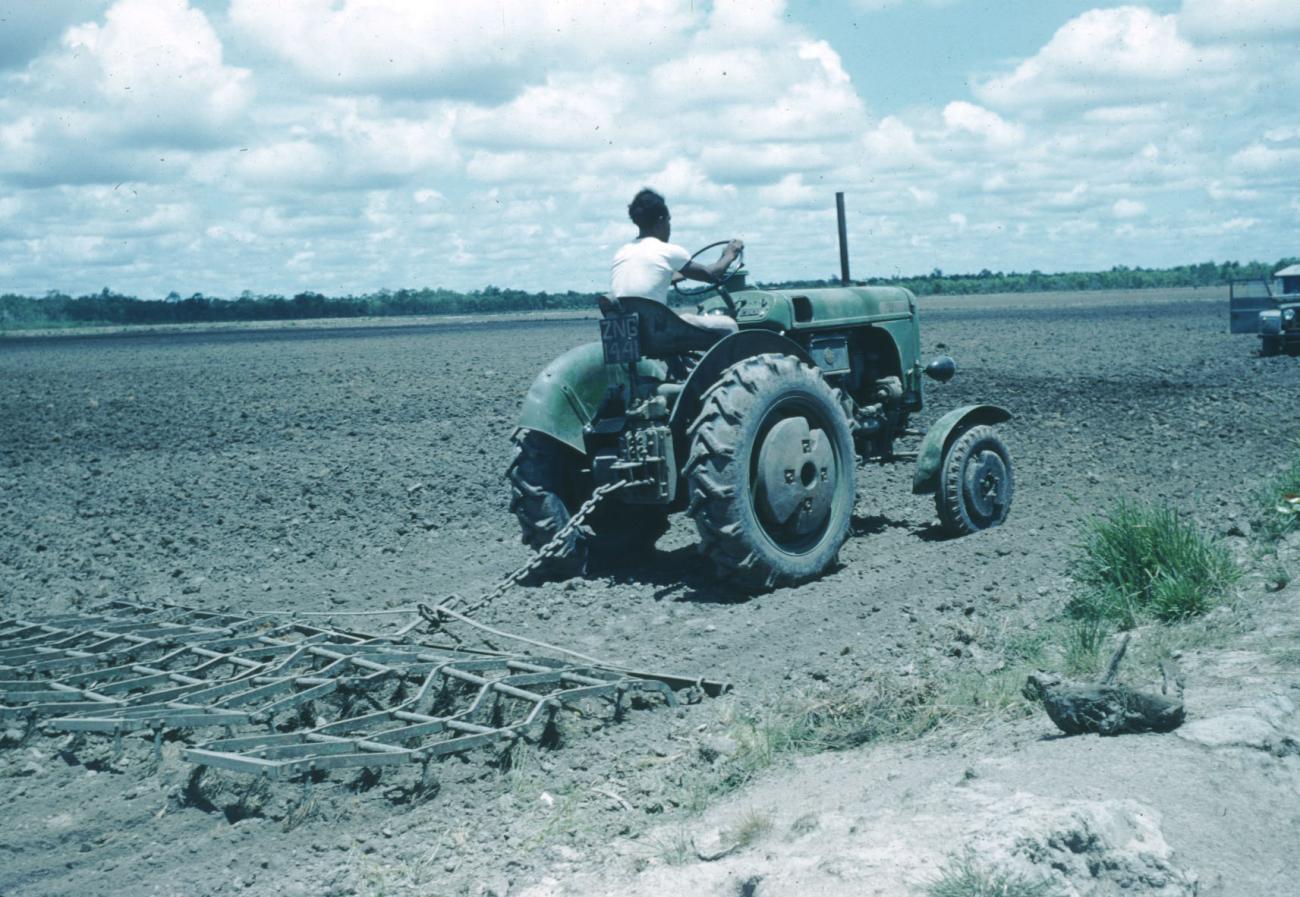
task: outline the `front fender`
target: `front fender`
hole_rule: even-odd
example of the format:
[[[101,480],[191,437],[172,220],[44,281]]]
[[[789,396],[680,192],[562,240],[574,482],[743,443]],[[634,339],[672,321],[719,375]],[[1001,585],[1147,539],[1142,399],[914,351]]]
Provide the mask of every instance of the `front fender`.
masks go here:
[[[524,429],[544,433],[584,455],[586,451],[582,430],[591,420],[611,384],[627,383],[627,370],[622,366],[606,366],[600,342],[581,345],[561,355],[548,364],[533,382],[525,396],[516,431]],[[638,361],[638,375],[663,380],[667,372],[663,363],[649,358]]]
[[[996,405],[980,404],[959,407],[945,414],[929,428],[919,450],[913,481],[913,494],[932,493],[936,491],[943,458],[948,446],[963,432],[975,426],[1001,423],[1011,418],[1010,412]]]

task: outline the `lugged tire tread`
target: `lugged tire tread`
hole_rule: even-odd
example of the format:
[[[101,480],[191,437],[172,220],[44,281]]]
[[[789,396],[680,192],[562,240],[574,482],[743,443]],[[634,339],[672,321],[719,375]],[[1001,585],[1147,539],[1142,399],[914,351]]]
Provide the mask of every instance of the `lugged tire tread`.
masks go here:
[[[510,507],[520,523],[522,542],[534,551],[547,544],[565,523],[586,495],[562,495],[563,485],[559,480],[558,469],[567,461],[563,456],[566,448],[542,434],[525,431],[515,437],[515,456],[507,471],[512,493]],[[669,524],[667,514],[650,514],[648,505],[636,515],[634,526],[621,526],[625,519],[618,512],[620,508],[604,515],[602,505],[586,522],[592,535],[576,532],[544,572],[549,575],[573,574],[584,570],[589,552],[609,556],[649,549],[667,531]],[[552,496],[557,500],[564,513],[555,513]]]
[[[822,390],[834,406],[842,410],[845,401],[841,391],[828,385],[819,372],[790,355],[767,354],[741,360],[731,367],[704,393],[701,411],[686,432],[692,436],[692,452],[684,473],[690,483],[691,501],[687,511],[699,528],[701,551],[711,558],[722,577],[748,588],[769,588],[789,580],[764,562],[746,540],[742,522],[737,516],[736,485],[729,481],[729,467],[737,461],[737,431],[754,402],[762,392],[764,382],[773,378],[799,384],[814,390]],[[855,476],[851,453],[843,476]]]

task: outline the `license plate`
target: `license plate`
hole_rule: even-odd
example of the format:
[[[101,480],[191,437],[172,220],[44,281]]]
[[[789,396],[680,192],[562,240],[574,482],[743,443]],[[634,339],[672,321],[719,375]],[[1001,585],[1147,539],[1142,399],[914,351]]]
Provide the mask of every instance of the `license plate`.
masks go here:
[[[636,362],[640,357],[639,334],[639,320],[636,314],[621,314],[604,317],[600,320],[601,339],[605,364],[625,364]]]

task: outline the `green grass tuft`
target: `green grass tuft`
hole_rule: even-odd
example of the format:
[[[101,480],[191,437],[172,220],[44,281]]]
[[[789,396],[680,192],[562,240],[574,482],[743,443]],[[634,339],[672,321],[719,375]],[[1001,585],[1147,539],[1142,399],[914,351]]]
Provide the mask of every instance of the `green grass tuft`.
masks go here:
[[[1300,452],[1296,453],[1288,468],[1279,473],[1257,491],[1255,501],[1257,511],[1254,526],[1255,535],[1267,545],[1273,545],[1292,533],[1300,531]]]
[[[1082,589],[1069,605],[1073,617],[1085,620],[1108,620],[1127,630],[1148,617],[1167,622],[1199,616],[1228,596],[1240,573],[1226,548],[1203,533],[1190,521],[1169,507],[1121,501],[1108,515],[1088,521],[1081,553],[1074,563],[1074,574]]]
[[[1095,617],[1085,617],[1071,622],[1064,634],[1064,671],[1070,675],[1082,678],[1094,678],[1100,673],[1103,663],[1102,650],[1111,629],[1105,620]]]
[[[949,858],[939,872],[939,877],[927,885],[926,894],[930,897],[1055,897],[1059,892],[1047,881],[1031,879],[1013,872],[999,870],[982,864],[968,851]]]

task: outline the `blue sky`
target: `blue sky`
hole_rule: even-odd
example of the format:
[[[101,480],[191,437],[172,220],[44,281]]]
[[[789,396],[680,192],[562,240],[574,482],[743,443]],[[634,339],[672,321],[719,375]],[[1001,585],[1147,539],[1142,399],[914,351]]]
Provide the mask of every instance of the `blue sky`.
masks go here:
[[[992,270],[1075,270],[1227,259],[1273,259],[1299,252],[1300,4],[1290,0],[1174,0],[1120,6],[1056,0],[485,0],[474,3],[403,0],[0,0],[0,292],[96,291],[105,286],[136,295],[345,292],[425,286],[596,290],[606,286],[609,257],[631,233],[625,204],[642,184],[662,190],[673,209],[674,239],[691,247],[736,235],[746,239],[749,268],[760,279],[831,276],[837,269],[832,196],[847,193],[853,270],[857,276]]]

